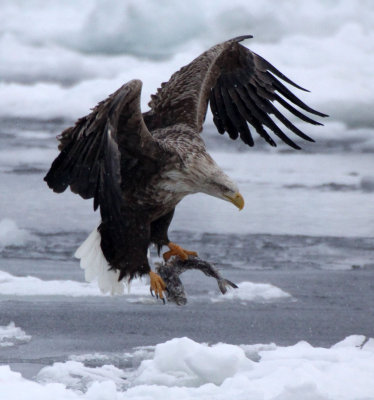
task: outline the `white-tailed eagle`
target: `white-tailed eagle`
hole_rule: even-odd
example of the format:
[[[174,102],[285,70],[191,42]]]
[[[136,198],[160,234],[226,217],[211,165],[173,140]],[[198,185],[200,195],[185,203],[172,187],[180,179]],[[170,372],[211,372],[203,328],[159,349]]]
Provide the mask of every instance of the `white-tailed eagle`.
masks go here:
[[[271,146],[277,145],[268,132],[271,131],[294,150],[301,148],[287,136],[280,124],[299,137],[308,141],[314,141],[301,131],[277,109],[274,103],[278,103],[301,120],[316,125],[321,125],[300,110],[323,117],[327,116],[311,108],[294,95],[281,81],[303,90],[263,58],[239,43],[251,35],[234,38],[214,46],[178,71],[152,95],[149,104],[150,110],[144,113],[140,110],[141,80],[131,80],[95,107],[90,114],[78,120],[74,126],[67,129],[59,136],[59,154],[44,179],[50,188],[59,193],[68,187],[85,199],[93,198],[94,210],[100,207],[101,223],[77,251],[88,280],[97,277],[102,291],[117,292],[119,280],[150,274],[151,288],[162,299],[165,285],[160,276],[151,271],[147,256],[148,247],[153,243],[159,248],[166,245],[170,248],[164,255],[165,260],[175,255],[185,259],[197,253],[185,250],[169,240],[168,231],[176,206],[186,195],[201,192],[230,202],[240,209],[244,207],[244,200],[234,182],[224,173],[207,152],[201,134],[209,102],[218,133],[227,132],[231,139],[239,138],[250,147],[255,144],[248,123]]]

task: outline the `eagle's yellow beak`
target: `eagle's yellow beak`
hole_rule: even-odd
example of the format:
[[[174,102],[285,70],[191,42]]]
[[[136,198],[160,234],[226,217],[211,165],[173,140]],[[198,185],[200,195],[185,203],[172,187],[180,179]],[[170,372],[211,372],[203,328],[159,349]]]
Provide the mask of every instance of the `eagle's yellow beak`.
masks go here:
[[[238,192],[231,195],[224,195],[225,199],[226,198],[237,207],[238,207],[239,210],[241,210],[244,208],[245,202],[243,196]]]

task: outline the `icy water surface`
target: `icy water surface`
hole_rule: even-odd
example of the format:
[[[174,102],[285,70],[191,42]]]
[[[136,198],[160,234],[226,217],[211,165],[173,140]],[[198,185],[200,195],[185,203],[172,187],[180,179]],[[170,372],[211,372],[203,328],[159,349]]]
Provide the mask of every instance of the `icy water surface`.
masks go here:
[[[240,289],[226,297],[220,295],[215,281],[196,271],[182,275],[189,301],[187,306],[163,305],[151,298],[146,282],[135,282],[129,295],[114,298],[101,295],[96,287],[83,282],[83,274],[72,255],[77,247],[97,224],[98,218],[92,211],[92,204],[69,193],[57,195],[49,191],[42,180],[49,163],[56,154],[54,136],[63,126],[64,122],[5,121],[2,130],[3,145],[0,155],[1,180],[7,185],[1,199],[2,218],[0,226],[1,266],[0,279],[1,327],[13,322],[33,338],[23,343],[1,348],[1,362],[33,378],[42,367],[58,361],[64,362],[73,355],[101,352],[106,362],[122,369],[129,361],[121,355],[140,346],[156,345],[170,339],[186,336],[197,342],[243,344],[270,343],[290,346],[303,339],[314,346],[330,346],[350,335],[374,336],[373,311],[374,294],[373,227],[373,211],[371,178],[372,154],[361,151],[347,152],[336,147],[328,153],[328,142],[298,153],[278,151],[231,149],[222,148],[220,140],[208,127],[207,141],[217,162],[238,181],[246,201],[246,209],[240,214],[230,205],[206,196],[192,196],[181,203],[172,226],[171,237],[177,242],[197,251],[201,257],[215,263],[225,277],[239,284]],[[354,141],[347,146],[355,147]]]

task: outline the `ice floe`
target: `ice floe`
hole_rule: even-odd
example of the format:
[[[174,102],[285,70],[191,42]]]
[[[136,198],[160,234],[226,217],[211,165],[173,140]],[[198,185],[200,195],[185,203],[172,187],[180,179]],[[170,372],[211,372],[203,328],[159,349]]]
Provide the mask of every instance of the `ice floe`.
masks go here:
[[[115,383],[118,389],[124,387],[126,375],[125,372],[112,365],[104,365],[100,367],[89,367],[80,362],[70,360],[72,361],[54,363],[53,366],[44,367],[38,374],[36,378],[39,383],[46,383],[56,381],[64,384],[67,388],[82,391],[86,391],[90,385],[96,382],[110,381]]]
[[[267,283],[242,282],[238,284],[238,289],[233,289],[229,288],[229,291],[224,295],[218,293],[216,297],[212,292],[211,302],[220,302],[230,300],[234,300],[242,302],[247,302],[251,301],[256,302],[267,302],[277,300],[287,299],[291,299],[292,296],[290,294],[275,286]]]
[[[67,280],[43,280],[34,276],[16,276],[4,271],[0,271],[0,295],[17,296],[70,296],[75,297],[98,296],[109,296],[109,294],[102,294],[96,283],[97,282],[90,283]],[[234,289],[223,295],[219,293],[218,289],[209,293],[209,299],[214,303],[225,301],[252,302],[263,302],[278,301],[293,298],[290,294],[273,285],[265,283],[242,282],[238,284],[238,289]],[[151,297],[149,291],[149,285],[146,280],[138,279],[134,279],[125,291],[126,300],[131,303],[141,303],[143,304],[156,303],[156,299]],[[206,296],[189,296],[189,298],[199,301],[206,301]]]
[[[4,271],[0,271],[0,295],[21,296],[70,296],[74,297],[87,296],[106,296],[101,293],[96,283],[88,283],[69,280],[43,280],[34,276],[16,276]],[[144,280],[137,279],[132,282],[128,291],[127,292],[132,295],[142,295],[149,294],[149,287]]]
[[[156,5],[152,0],[118,2],[114,0],[94,0],[88,3],[80,0],[72,3],[54,0],[47,3],[36,0],[31,2],[3,0],[0,21],[0,56],[2,60],[0,71],[3,81],[0,87],[0,116],[43,118],[76,118],[84,114],[97,102],[128,80],[138,78],[144,81],[143,108],[147,103],[149,95],[176,70],[190,61],[209,46],[234,36],[251,33],[256,37],[245,44],[269,60],[294,80],[312,91],[312,95],[302,97],[343,124],[342,134],[351,126],[372,126],[373,120],[370,105],[374,103],[372,74],[373,56],[373,35],[374,7],[372,2],[364,1],[359,8],[349,0],[330,2],[317,0],[310,4],[306,2],[274,1],[254,3],[245,0],[205,2],[194,0],[188,4],[168,0]]]
[[[12,246],[22,246],[26,244],[33,236],[26,230],[22,229],[17,226],[16,222],[11,219],[5,218],[0,221],[0,252],[3,247]]]
[[[328,348],[314,347],[306,342],[302,341],[290,346],[266,345],[233,345],[220,343],[211,345],[196,342],[188,338],[176,338],[155,346],[152,358],[142,361],[140,365],[134,369],[120,369],[109,364],[94,368],[85,366],[83,362],[71,361],[54,364],[41,370],[34,381],[25,379],[18,373],[14,372],[7,366],[0,366],[0,398],[27,400],[31,398],[48,399],[126,400],[175,399],[220,399],[253,400],[257,399],[272,400],[366,400],[374,398],[374,340],[355,334]]]
[[[29,342],[31,340],[31,336],[26,334],[22,329],[16,326],[14,322],[10,322],[7,326],[0,326],[0,347],[9,347]],[[1,377],[0,380],[1,382]]]

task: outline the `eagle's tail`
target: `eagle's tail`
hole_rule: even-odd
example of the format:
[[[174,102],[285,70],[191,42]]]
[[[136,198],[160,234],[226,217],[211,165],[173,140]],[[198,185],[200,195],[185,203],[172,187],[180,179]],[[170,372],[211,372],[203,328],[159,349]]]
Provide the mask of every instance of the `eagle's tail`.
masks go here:
[[[85,277],[86,281],[90,282],[97,280],[100,289],[102,293],[109,293],[113,295],[118,294],[123,294],[124,290],[124,284],[122,281],[118,282],[119,275],[119,271],[110,270],[110,266],[104,256],[101,247],[101,236],[98,230],[95,228],[77,250],[75,253],[76,258],[80,259],[80,266],[85,272]]]

